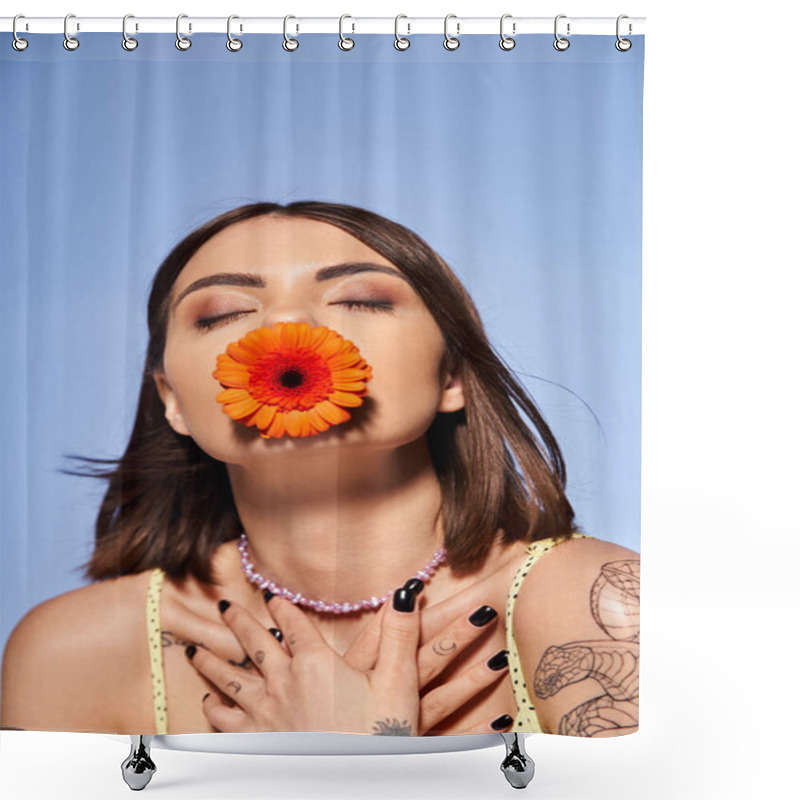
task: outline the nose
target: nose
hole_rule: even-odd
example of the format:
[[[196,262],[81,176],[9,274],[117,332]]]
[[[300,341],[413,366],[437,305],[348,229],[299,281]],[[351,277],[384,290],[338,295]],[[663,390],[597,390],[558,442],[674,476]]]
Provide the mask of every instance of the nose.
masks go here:
[[[279,302],[267,304],[261,315],[261,324],[266,327],[270,327],[279,322],[308,323],[312,328],[319,324],[310,306],[301,299],[293,300],[285,299]]]

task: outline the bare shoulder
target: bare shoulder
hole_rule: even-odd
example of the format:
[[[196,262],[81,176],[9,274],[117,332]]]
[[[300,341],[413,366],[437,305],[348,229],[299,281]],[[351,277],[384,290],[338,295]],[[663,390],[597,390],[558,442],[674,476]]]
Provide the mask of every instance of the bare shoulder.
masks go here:
[[[2,667],[2,696],[0,725],[28,730],[115,732],[117,706],[115,702],[122,686],[129,685],[146,665],[147,652],[142,643],[146,641],[145,596],[149,571],[90,584],[49,599],[35,606],[17,623],[6,644]]]
[[[527,685],[543,729],[550,732],[581,736],[611,736],[635,732],[638,724],[639,574],[639,554],[628,548],[598,539],[572,539],[560,543],[535,563],[520,587],[514,613],[513,628]]]

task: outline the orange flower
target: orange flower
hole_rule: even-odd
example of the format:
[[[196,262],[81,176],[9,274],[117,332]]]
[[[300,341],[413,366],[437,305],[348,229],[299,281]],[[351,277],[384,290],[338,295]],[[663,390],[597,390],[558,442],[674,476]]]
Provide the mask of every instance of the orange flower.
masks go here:
[[[257,426],[263,438],[300,437],[313,436],[350,419],[351,415],[345,408],[360,407],[367,392],[366,382],[372,378],[372,369],[362,357],[356,346],[335,331],[323,325],[312,327],[306,323],[280,322],[271,327],[262,327],[229,344],[224,353],[218,355],[213,376],[225,389],[215,397],[231,418],[249,426]]]

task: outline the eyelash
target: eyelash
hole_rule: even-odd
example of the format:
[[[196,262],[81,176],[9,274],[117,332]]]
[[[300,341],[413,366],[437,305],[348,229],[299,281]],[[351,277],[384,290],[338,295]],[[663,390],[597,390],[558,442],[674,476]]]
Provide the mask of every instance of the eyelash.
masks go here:
[[[388,301],[343,301],[333,305],[344,305],[350,308],[356,307],[373,312],[379,311],[390,312],[395,312],[394,305]],[[204,318],[199,320],[195,323],[197,327],[203,330],[207,330],[214,327],[223,321],[236,319],[250,312],[246,311],[240,311],[214,317]]]

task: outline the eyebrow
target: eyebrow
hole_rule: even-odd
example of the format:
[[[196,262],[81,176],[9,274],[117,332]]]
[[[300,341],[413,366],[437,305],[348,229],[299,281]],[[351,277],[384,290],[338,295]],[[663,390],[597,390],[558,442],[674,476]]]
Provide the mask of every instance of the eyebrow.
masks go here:
[[[226,272],[206,276],[195,281],[182,291],[175,301],[172,307],[173,314],[181,300],[191,293],[212,286],[235,286],[251,288],[266,288],[267,284],[266,279],[258,273]],[[367,262],[346,262],[320,268],[315,274],[315,281],[320,282],[331,280],[348,275],[366,272],[374,272],[387,274],[400,279],[410,284],[408,278],[400,271],[384,265]]]

